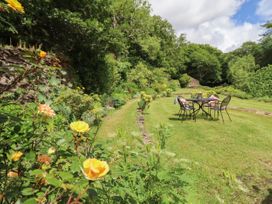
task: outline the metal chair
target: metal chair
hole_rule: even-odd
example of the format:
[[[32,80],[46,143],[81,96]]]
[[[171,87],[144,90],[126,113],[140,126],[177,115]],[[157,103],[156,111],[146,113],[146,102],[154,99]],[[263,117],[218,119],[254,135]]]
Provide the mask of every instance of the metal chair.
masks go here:
[[[177,100],[179,104],[180,108],[179,114],[179,118],[185,119],[189,117],[188,116],[191,118],[192,116],[194,120],[196,120],[195,113],[194,115],[194,110],[195,110],[193,105],[190,105],[185,103],[180,99],[184,99],[181,97],[177,97]]]
[[[217,112],[217,118],[219,118],[219,112],[220,114],[223,122],[224,124],[224,119],[222,111],[225,110],[231,122],[232,120],[227,110],[229,104],[231,100],[231,96],[230,95],[226,97],[222,100],[222,102],[217,105],[213,107],[210,108],[213,110],[214,110],[214,117],[216,112]]]
[[[211,101],[204,105],[205,108],[207,108],[209,113],[211,114],[211,108],[215,106],[218,106],[219,102],[220,104],[219,96],[216,94],[211,94],[207,96],[209,97],[207,98],[216,97],[217,99],[218,100]]]

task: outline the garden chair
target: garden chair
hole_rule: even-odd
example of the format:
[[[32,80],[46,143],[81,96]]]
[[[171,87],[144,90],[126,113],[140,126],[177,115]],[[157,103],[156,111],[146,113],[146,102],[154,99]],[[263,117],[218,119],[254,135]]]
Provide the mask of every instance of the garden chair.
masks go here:
[[[204,107],[205,107],[207,108],[209,113],[211,114],[211,108],[217,106],[218,106],[218,105],[220,101],[218,100],[220,100],[218,95],[216,94],[212,94],[208,95],[209,100],[210,99],[214,99],[215,100],[211,101],[204,105]]]
[[[191,118],[192,116],[194,120],[196,120],[195,113],[194,115],[194,110],[195,110],[193,105],[191,105],[186,101],[187,100],[181,97],[177,97],[177,100],[179,104],[180,108],[179,114],[179,118],[186,119],[187,117]]]
[[[224,124],[224,119],[222,111],[224,111],[225,110],[231,122],[232,120],[227,110],[229,104],[231,100],[231,96],[230,95],[226,97],[222,100],[223,101],[219,103],[215,106],[210,108],[213,110],[214,110],[214,117],[217,112],[217,119],[219,116],[219,112],[220,114],[223,122]]]

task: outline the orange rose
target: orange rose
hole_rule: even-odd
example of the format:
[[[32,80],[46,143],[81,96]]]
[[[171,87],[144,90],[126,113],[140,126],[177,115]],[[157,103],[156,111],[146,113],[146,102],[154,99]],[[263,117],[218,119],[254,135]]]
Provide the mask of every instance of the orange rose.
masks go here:
[[[48,165],[51,163],[51,158],[47,155],[39,155],[37,159],[38,162]]]
[[[39,56],[42,60],[43,59],[46,57],[47,53],[43,51],[40,51]]]
[[[51,107],[46,104],[40,104],[38,108],[38,113],[42,114],[48,117],[52,117],[56,115],[54,111]]]
[[[89,158],[83,162],[83,167],[82,171],[86,179],[91,180],[93,181],[98,179],[106,175],[109,171],[109,167],[107,163],[108,162],[98,160],[94,158]]]
[[[9,171],[7,175],[7,176],[11,178],[15,178],[19,176],[17,172],[13,171]]]

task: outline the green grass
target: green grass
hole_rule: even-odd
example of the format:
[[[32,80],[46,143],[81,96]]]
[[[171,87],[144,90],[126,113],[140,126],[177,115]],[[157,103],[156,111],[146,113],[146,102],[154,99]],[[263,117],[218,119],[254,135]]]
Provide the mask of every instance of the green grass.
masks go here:
[[[231,102],[230,107],[236,107],[250,109],[256,109],[262,111],[272,112],[272,103],[265,102],[249,99],[242,99],[234,97],[233,97]],[[179,95],[183,95],[186,97],[190,97],[190,94],[188,93],[195,92],[200,92],[205,93],[206,91],[200,88],[196,89],[185,88],[187,89],[182,89],[177,91],[176,94]],[[220,98],[222,99],[226,96],[220,95]]]
[[[125,104],[122,108],[111,113],[103,120],[103,123],[101,127],[98,132],[97,137],[98,141],[103,143],[107,143],[114,147],[114,148],[118,148],[119,147],[118,143],[120,140],[119,136],[125,136],[126,138],[125,139],[127,143],[132,143],[134,138],[131,136],[134,134],[140,134],[139,131],[136,120],[137,111],[136,113],[137,106],[137,102],[136,100],[132,100]]]
[[[178,106],[173,104],[174,97],[169,98],[161,98],[151,103],[150,108],[145,116],[146,122],[146,127],[153,136],[153,140],[156,140],[156,128],[160,123],[169,124],[171,127],[171,136],[167,143],[167,150],[176,154],[176,157],[187,170],[184,178],[190,183],[186,190],[188,194],[187,199],[189,203],[212,203],[246,203],[260,203],[267,195],[267,191],[272,185],[271,176],[272,178],[272,129],[271,127],[272,121],[271,117],[257,115],[253,113],[248,113],[240,111],[229,111],[233,120],[231,123],[225,115],[225,124],[220,121],[212,121],[200,119],[195,122],[191,120],[187,121],[183,121],[177,120],[176,113],[180,110]],[[136,101],[131,101],[120,110],[116,111],[107,117],[102,126],[98,134],[98,139],[111,145],[117,148],[119,140],[115,139],[120,131],[125,132],[127,142],[132,141],[132,135],[139,130],[136,123],[136,111],[137,105]],[[243,100],[234,98],[231,102],[232,106],[258,109],[268,111],[272,111],[272,104],[250,100]],[[189,90],[182,90],[183,93]]]

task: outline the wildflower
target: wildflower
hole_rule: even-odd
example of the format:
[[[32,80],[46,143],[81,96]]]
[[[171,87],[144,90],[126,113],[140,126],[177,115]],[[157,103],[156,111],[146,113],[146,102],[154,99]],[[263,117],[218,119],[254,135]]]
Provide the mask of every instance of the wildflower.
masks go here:
[[[57,150],[53,147],[52,147],[48,149],[47,153],[50,155],[55,153],[56,151]]]
[[[38,162],[48,165],[51,163],[51,158],[47,155],[39,155],[37,159]]]
[[[5,0],[10,8],[17,12],[21,13],[25,13],[24,8],[21,4],[21,3],[16,0]]]
[[[83,162],[83,167],[82,171],[84,175],[87,180],[91,180],[93,181],[98,179],[106,175],[109,171],[109,167],[107,163],[108,162],[98,160],[94,158],[89,158]]]
[[[7,175],[9,178],[14,178],[19,176],[17,172],[13,171],[9,171]]]
[[[11,160],[14,161],[18,161],[21,157],[23,154],[23,153],[19,151],[14,153],[11,155]]]
[[[79,133],[83,133],[89,131],[89,129],[90,129],[88,124],[86,122],[82,121],[75,121],[77,122],[73,122],[70,124],[70,128],[74,131]]]
[[[46,57],[47,53],[44,51],[40,51],[39,53],[39,57],[42,59],[44,59]]]
[[[49,106],[46,104],[40,104],[38,108],[38,113],[42,114],[48,117],[52,117],[55,116],[55,113],[53,109]]]

